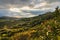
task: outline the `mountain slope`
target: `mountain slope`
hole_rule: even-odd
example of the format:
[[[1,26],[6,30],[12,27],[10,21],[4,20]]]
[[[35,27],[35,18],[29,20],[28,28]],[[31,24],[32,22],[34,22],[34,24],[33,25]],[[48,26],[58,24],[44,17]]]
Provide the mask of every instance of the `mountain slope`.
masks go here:
[[[9,40],[60,40],[60,14],[59,10],[56,9],[54,12],[48,12],[42,15],[37,16],[35,17],[27,18],[23,18],[19,20],[12,20],[6,21],[2,20],[4,21],[1,20],[0,23],[0,34],[1,40],[6,40],[4,39]]]

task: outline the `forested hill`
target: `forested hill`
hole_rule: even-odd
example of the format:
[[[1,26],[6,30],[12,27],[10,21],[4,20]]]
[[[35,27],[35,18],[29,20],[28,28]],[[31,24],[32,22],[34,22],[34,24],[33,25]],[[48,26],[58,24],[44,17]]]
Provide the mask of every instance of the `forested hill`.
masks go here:
[[[4,19],[0,19],[0,39],[3,40],[60,40],[60,9],[57,7],[54,12],[48,12],[44,14],[34,17],[28,18],[24,18],[16,20],[4,20],[5,18]]]

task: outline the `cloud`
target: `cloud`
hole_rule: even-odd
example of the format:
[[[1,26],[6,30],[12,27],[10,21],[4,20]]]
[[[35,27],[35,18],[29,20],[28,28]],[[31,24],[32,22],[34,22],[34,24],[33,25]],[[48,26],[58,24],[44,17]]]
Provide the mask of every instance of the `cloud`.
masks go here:
[[[24,11],[17,12],[11,11],[7,9],[1,9],[0,12],[0,17],[3,16],[7,16],[12,17],[21,18],[30,17],[37,16],[37,15],[27,12],[22,12]]]
[[[60,0],[0,0],[0,16],[13,16],[13,17],[33,17],[33,16],[36,16],[44,13],[48,11],[54,11],[55,8],[56,8],[56,6],[59,6],[60,7]],[[12,8],[11,11],[10,8]],[[13,11],[15,11],[13,12]],[[14,9],[14,10],[13,10]]]
[[[30,4],[31,0],[0,0],[0,6],[9,7],[11,6],[16,7],[20,7],[25,6]]]
[[[0,6],[9,7],[9,6],[18,7],[27,6],[31,6],[29,7],[33,6],[33,7],[38,4],[41,5],[43,4],[41,3],[51,3],[56,2],[60,2],[60,0],[0,0]]]
[[[44,0],[47,1],[48,3],[59,2],[60,2],[60,0]]]
[[[21,7],[28,6],[32,8],[34,8],[39,7],[37,8],[41,7],[39,8],[47,7],[50,7],[50,4],[55,3],[53,2],[60,2],[60,0],[0,0],[0,10],[2,8],[6,8],[15,7],[19,7],[20,8]],[[42,6],[43,6],[44,7],[42,7]],[[59,4],[60,4],[60,3],[59,3]]]

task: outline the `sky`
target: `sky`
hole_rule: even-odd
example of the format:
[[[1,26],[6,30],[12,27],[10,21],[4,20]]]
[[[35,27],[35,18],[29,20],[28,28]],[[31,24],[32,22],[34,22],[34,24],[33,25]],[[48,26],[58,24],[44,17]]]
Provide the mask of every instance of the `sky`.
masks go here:
[[[0,18],[2,16],[6,16],[19,18],[32,17],[42,14],[49,11],[54,11],[54,10],[58,5],[60,8],[60,0],[0,0]]]

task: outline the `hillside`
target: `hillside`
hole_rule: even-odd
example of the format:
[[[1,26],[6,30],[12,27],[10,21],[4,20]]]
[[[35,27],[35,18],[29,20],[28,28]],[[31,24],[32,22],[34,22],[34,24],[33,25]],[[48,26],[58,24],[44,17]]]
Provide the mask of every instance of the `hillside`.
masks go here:
[[[9,20],[4,20],[4,18],[2,19],[0,19],[0,40],[60,40],[60,12],[58,11],[60,11],[57,7],[56,10],[53,12],[48,12],[44,14],[34,17],[28,18],[24,18],[16,20],[10,20],[8,21]]]

